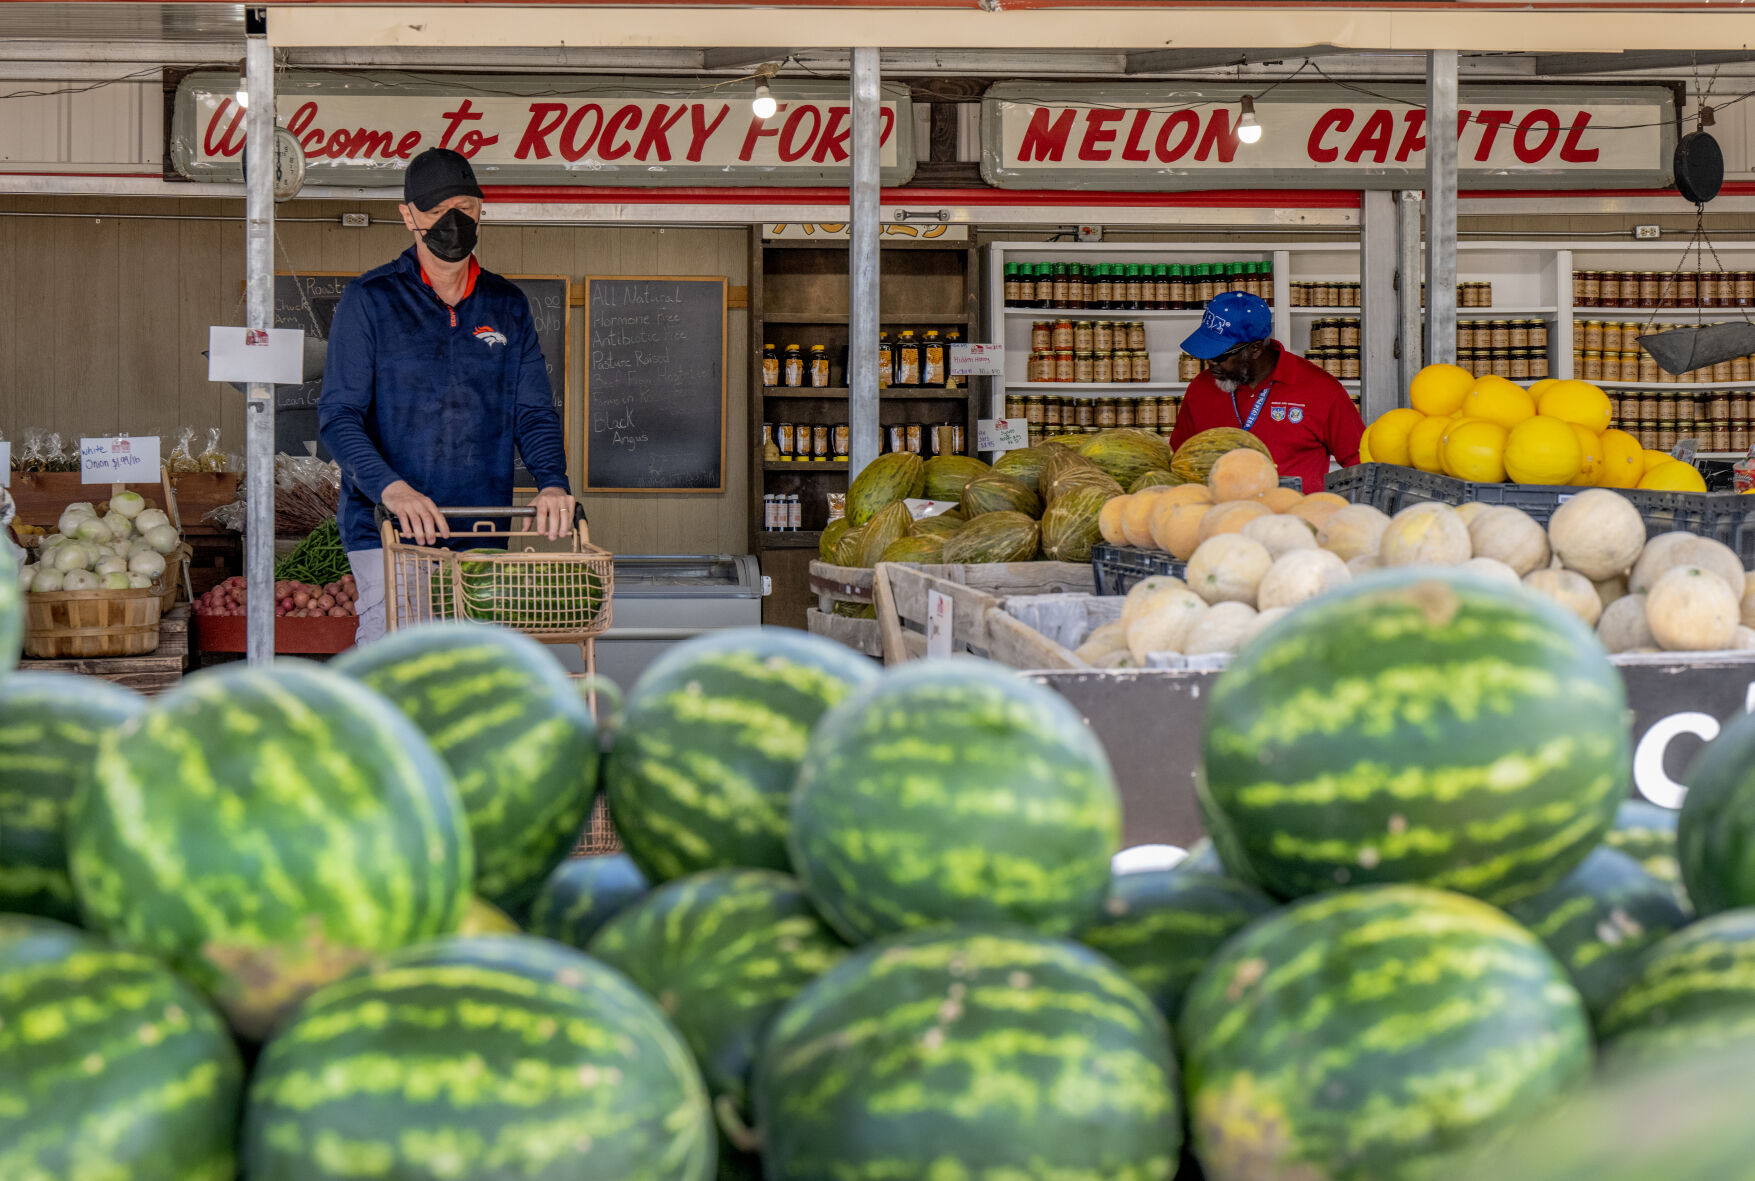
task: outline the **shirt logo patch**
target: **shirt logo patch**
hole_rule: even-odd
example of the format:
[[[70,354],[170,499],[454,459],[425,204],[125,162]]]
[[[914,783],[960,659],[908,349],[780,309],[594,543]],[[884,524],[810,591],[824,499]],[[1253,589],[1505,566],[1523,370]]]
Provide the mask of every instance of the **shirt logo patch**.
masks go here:
[[[1302,422],[1304,415],[1304,408],[1299,406],[1295,406],[1290,409],[1288,417],[1290,422],[1296,424]]]
[[[1286,421],[1287,415],[1287,408],[1282,405],[1275,405],[1270,408],[1270,418],[1276,422],[1282,422]]]
[[[480,340],[490,348],[496,345],[506,346],[508,341],[506,336],[490,326],[481,326],[473,329],[473,335]]]

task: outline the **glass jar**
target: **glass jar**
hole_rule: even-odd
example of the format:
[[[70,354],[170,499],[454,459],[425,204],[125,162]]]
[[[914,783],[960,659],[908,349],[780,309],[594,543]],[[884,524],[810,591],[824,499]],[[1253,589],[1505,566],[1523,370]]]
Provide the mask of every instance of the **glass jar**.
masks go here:
[[[1672,421],[1667,423],[1660,423],[1657,428],[1656,435],[1655,449],[1668,452],[1677,444],[1677,433],[1676,424]]]
[[[1360,321],[1354,318],[1340,320],[1339,345],[1344,348],[1357,348],[1361,346],[1360,329]]]
[[[1677,417],[1677,395],[1673,393],[1659,393],[1657,399],[1656,422],[1661,425],[1667,423],[1673,424]]]
[[[1110,351],[1096,351],[1093,356],[1093,381],[1100,384],[1114,382],[1113,357]]]
[[[1505,350],[1511,347],[1509,320],[1492,320],[1490,324],[1490,347],[1496,350]]]
[[[1730,443],[1729,450],[1736,452],[1746,452],[1750,446],[1751,428],[1746,421],[1739,422],[1733,421],[1730,430]]]
[[[1604,348],[1605,322],[1600,320],[1587,320],[1583,322],[1581,335],[1582,347],[1587,353],[1591,351],[1601,352]]]
[[[1082,320],[1074,323],[1073,346],[1076,351],[1090,352],[1094,350],[1094,325],[1092,321]]]
[[[814,388],[825,388],[829,386],[829,362],[825,346],[820,344],[811,345],[809,357],[810,385]]]
[[[1057,433],[1059,428],[1063,425],[1063,417],[1065,410],[1065,400],[1057,395],[1047,397],[1045,401],[1043,427],[1046,434]]]
[[[1657,306],[1661,308],[1674,308],[1678,306],[1678,296],[1680,289],[1680,273],[1676,272],[1660,273],[1660,296]]]
[[[1094,268],[1094,275],[1092,283],[1092,297],[1087,306],[1101,309],[1113,306],[1114,295],[1112,274],[1110,264],[1097,264]]]
[[[1030,347],[1034,351],[1053,349],[1053,332],[1054,324],[1050,321],[1033,321],[1031,327]]]
[[[1640,350],[1637,356],[1637,380],[1646,383],[1657,382],[1661,380],[1661,371],[1655,359],[1650,354]]]
[[[1051,350],[1037,350],[1031,354],[1027,379],[1032,383],[1051,382],[1055,380],[1055,356]]]
[[[1101,429],[1110,429],[1116,427],[1118,419],[1117,398],[1105,398],[1097,400],[1095,408],[1095,425]]]
[[[789,344],[785,347],[782,370],[782,384],[786,387],[799,388],[805,384],[805,363],[804,352],[800,344]]]
[[[1005,418],[1013,420],[1027,420],[1027,396],[1020,392],[1008,392],[1005,397],[1004,404]]]
[[[1525,320],[1518,320],[1509,322],[1508,333],[1508,345],[1514,349],[1526,349],[1530,348],[1529,335],[1529,322]]]
[[[1731,395],[1730,416],[1733,423],[1750,421],[1750,398],[1746,392],[1733,391]]]
[[[1610,271],[1604,271],[1601,276],[1599,282],[1598,307],[1617,307],[1622,306],[1621,288],[1621,280],[1618,272]]]
[[[1056,351],[1076,349],[1074,320],[1069,319],[1054,321],[1051,332],[1051,347]]]
[[[1131,359],[1132,381],[1137,382],[1151,382],[1151,364],[1149,354],[1143,349],[1133,350]]]
[[[1711,441],[1709,445],[1710,449],[1715,451],[1726,452],[1731,449],[1731,424],[1727,421],[1711,423],[1710,432]]]
[[[1601,272],[1592,270],[1574,273],[1574,304],[1578,307],[1600,307],[1600,288]]]
[[[1069,383],[1076,380],[1076,359],[1074,351],[1070,349],[1062,349],[1055,352],[1055,381]]]
[[[1655,271],[1639,272],[1635,307],[1649,308],[1658,306],[1663,293],[1664,283],[1663,275]]]
[[[1071,425],[1083,428],[1093,426],[1097,421],[1096,405],[1091,399],[1081,399],[1074,404]]]
[[[1695,394],[1691,392],[1685,392],[1676,395],[1676,406],[1675,417],[1678,422],[1691,421],[1702,417],[1702,409]]]
[[[1549,360],[1545,351],[1531,350],[1529,360],[1529,375],[1532,380],[1546,379],[1549,375]]]
[[[1161,399],[1146,397],[1144,398],[1128,398],[1126,402],[1134,407],[1134,426],[1149,431],[1155,430],[1158,425],[1159,404]]]
[[[1515,381],[1523,381],[1529,378],[1529,351],[1522,348],[1510,350],[1510,378]]]
[[[1732,376],[1733,365],[1729,359],[1715,363],[1711,368],[1712,372],[1710,380],[1717,382],[1728,382],[1734,380]]]
[[[1336,319],[1322,319],[1314,322],[1312,336],[1313,344],[1322,347],[1340,347],[1340,321]]]
[[[1132,428],[1137,426],[1137,400],[1131,397],[1116,399],[1116,426],[1123,428]]]
[[[1734,306],[1745,307],[1755,306],[1755,270],[1740,270],[1734,273]]]
[[[915,387],[920,385],[923,359],[921,346],[914,331],[905,329],[901,331],[896,349],[896,367],[894,385],[901,387]]]
[[[1175,425],[1180,410],[1181,398],[1171,396],[1157,397],[1158,417],[1158,429],[1167,436]]]
[[[1728,423],[1732,420],[1731,403],[1731,397],[1728,391],[1715,391],[1705,396],[1706,404],[1706,417],[1713,423]]]
[[[1074,381],[1083,384],[1089,384],[1095,380],[1094,371],[1094,359],[1093,354],[1089,349],[1075,351]]]
[[[1358,349],[1344,349],[1340,350],[1340,365],[1341,371],[1339,375],[1343,380],[1358,380],[1361,375],[1361,364],[1360,353]]]
[[[1114,349],[1114,327],[1112,321],[1102,320],[1093,322],[1092,341],[1092,349],[1099,352],[1106,352]]]
[[[777,345],[767,344],[762,347],[762,384],[766,387],[776,387],[780,385],[781,373],[781,365]]]
[[[1704,271],[1699,273],[1698,278],[1699,306],[1710,308],[1730,305],[1722,302],[1721,271]]]
[[[1698,272],[1693,271],[1678,272],[1677,280],[1678,286],[1676,306],[1686,308],[1699,306]]]
[[[1587,348],[1583,353],[1580,376],[1584,381],[1602,381],[1604,371],[1602,350]]]
[[[1054,307],[1054,264],[1044,262],[1037,265],[1036,292],[1035,306],[1042,308]]]
[[[1147,349],[1145,324],[1141,321],[1133,321],[1128,323],[1127,340],[1127,348],[1134,351]]]
[[[1136,309],[1143,307],[1144,299],[1140,264],[1127,264],[1126,269],[1123,300],[1126,307]]]
[[[1184,264],[1170,264],[1170,308],[1183,309],[1193,306],[1188,283],[1187,269]]]
[[[1041,428],[1045,421],[1045,397],[1041,395],[1031,395],[1026,400],[1026,422],[1033,432]],[[1052,374],[1052,358],[1049,361],[1050,375]]]
[[[1731,365],[1732,381],[1743,382],[1752,380],[1751,374],[1755,369],[1755,362],[1748,356],[1732,358]]]

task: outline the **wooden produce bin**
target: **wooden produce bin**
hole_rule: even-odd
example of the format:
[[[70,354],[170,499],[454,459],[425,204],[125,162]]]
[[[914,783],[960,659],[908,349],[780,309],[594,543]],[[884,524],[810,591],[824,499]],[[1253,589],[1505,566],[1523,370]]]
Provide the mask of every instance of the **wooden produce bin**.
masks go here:
[[[172,689],[184,676],[189,650],[189,607],[181,605],[159,619],[157,625],[157,646],[150,654],[136,656],[42,659],[24,658],[18,665],[20,673],[57,672],[97,677],[136,691],[151,695]]]
[[[276,617],[274,652],[289,655],[334,655],[353,646],[358,622],[356,617]],[[243,653],[246,649],[246,617],[202,615],[195,617],[195,648],[198,653]]]
[[[158,589],[140,589],[34,592],[24,595],[27,613],[23,652],[27,656],[40,659],[97,658],[137,656],[151,653],[158,647],[162,597]]]

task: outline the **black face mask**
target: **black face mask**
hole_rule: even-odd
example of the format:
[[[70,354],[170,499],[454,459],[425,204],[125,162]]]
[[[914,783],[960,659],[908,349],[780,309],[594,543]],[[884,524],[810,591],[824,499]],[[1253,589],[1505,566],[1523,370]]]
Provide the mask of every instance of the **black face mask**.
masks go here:
[[[423,233],[423,239],[429,251],[440,260],[453,263],[461,262],[471,254],[478,242],[478,223],[457,208],[451,208]]]

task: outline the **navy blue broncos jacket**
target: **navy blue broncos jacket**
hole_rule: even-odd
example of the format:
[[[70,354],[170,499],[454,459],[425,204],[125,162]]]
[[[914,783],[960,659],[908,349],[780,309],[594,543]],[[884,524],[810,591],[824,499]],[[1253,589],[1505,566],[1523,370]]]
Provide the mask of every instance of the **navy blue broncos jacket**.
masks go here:
[[[333,318],[318,417],[320,438],[342,468],[339,528],[348,551],[379,548],[381,542],[372,511],[387,486],[399,478],[440,505],[511,505],[515,446],[540,487],[569,489],[561,425],[526,295],[508,280],[471,264],[471,283],[459,305],[448,307],[425,280],[413,245],[401,257],[349,283]]]

